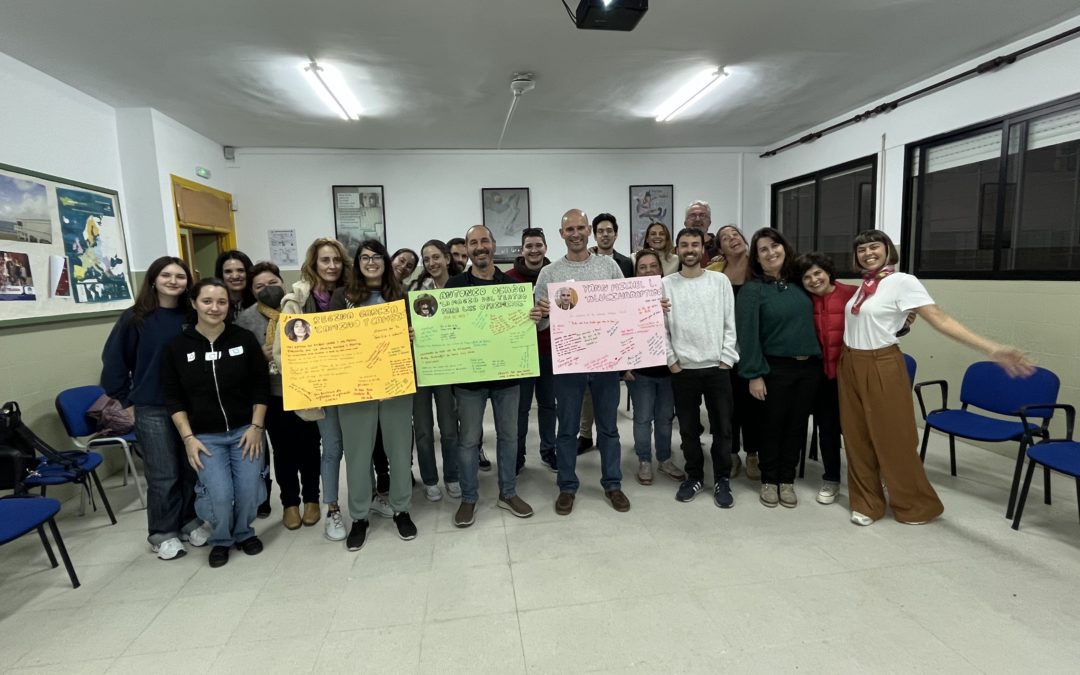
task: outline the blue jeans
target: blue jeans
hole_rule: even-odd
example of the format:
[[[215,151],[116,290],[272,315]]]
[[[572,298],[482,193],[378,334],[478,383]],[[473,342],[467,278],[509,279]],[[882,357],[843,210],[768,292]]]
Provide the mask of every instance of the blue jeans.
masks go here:
[[[671,458],[671,440],[674,412],[674,397],[670,377],[653,377],[634,372],[634,380],[628,383],[633,409],[633,431],[635,452],[641,462],[652,462],[652,448],[650,444],[650,434],[655,436],[655,453],[657,461],[662,462]]]
[[[616,372],[584,373],[553,375],[557,407],[557,452],[558,484],[560,492],[576,493],[580,485],[576,472],[577,447],[582,401],[587,388],[591,393],[597,430],[597,444],[601,458],[601,484],[606,492],[621,488],[621,448],[616,424],[620,397],[620,375]]]
[[[148,541],[153,545],[157,545],[195,529],[200,525],[195,510],[195,492],[196,474],[189,464],[180,438],[166,408],[155,406],[137,406],[135,412],[135,428],[139,446],[143,457],[145,478],[147,482],[147,503]]]
[[[554,464],[556,441],[556,410],[552,366],[552,358],[550,354],[539,354],[540,375],[535,378],[524,378],[520,380],[519,391],[517,449],[517,468],[524,467],[526,452],[526,440],[529,428],[529,415],[534,394],[537,404],[541,459]]]
[[[326,405],[323,409],[326,417],[317,421],[322,441],[322,455],[320,469],[321,471],[323,504],[337,504],[340,478],[340,466],[343,454],[342,434],[339,420],[338,407]]]
[[[434,428],[435,420],[432,413],[433,402],[437,411],[444,481],[450,483],[459,481],[458,461],[459,445],[458,417],[456,403],[451,384],[432,387],[418,387],[413,399],[413,425],[417,457],[421,478],[424,484],[430,486],[438,484],[438,468],[436,463],[434,441]]]
[[[199,455],[204,467],[198,474],[195,503],[196,513],[213,528],[208,544],[212,546],[229,546],[256,536],[251,524],[255,521],[258,505],[266,499],[265,476],[265,464],[263,456],[243,458],[240,440],[248,427],[244,426],[224,433],[201,434],[196,437],[210,451],[211,455]]]
[[[483,439],[483,418],[487,399],[491,399],[496,433],[496,455],[500,495],[508,498],[516,495],[516,457],[517,415],[519,386],[513,385],[504,387],[473,389],[455,386],[454,393],[457,401],[460,430],[459,466],[463,503],[477,503],[478,497],[479,448]]]

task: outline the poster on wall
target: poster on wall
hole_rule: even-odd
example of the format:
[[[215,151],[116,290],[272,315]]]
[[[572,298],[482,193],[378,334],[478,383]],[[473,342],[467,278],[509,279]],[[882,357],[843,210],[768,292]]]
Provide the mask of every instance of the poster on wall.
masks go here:
[[[272,262],[280,267],[295,267],[299,266],[295,228],[286,230],[268,230],[270,258]]]
[[[521,232],[530,226],[530,205],[529,188],[482,188],[482,204],[483,224],[490,230],[496,241],[495,262],[502,263],[513,262],[520,253]]]
[[[50,291],[51,297],[71,298],[70,282],[66,257],[61,255],[49,255],[50,283]]]
[[[334,185],[332,191],[335,220],[335,237],[345,246],[350,258],[354,257],[359,243],[367,239],[375,239],[386,245],[385,206],[383,190],[382,185],[364,186],[346,186]]]
[[[0,251],[0,301],[32,301],[36,299],[29,257],[26,253]]]
[[[37,181],[0,174],[0,240],[47,244],[52,243],[52,220],[49,214],[47,190],[45,185]]]
[[[631,235],[632,251],[637,251],[644,247],[644,241],[646,230],[651,223],[658,222],[663,223],[668,229],[669,234],[673,240],[677,233],[673,228],[673,185],[634,185],[629,188],[630,193]]]
[[[81,303],[101,303],[131,299],[128,283],[127,256],[112,196],[58,187],[56,191],[64,249],[68,259],[69,277],[75,301]]]

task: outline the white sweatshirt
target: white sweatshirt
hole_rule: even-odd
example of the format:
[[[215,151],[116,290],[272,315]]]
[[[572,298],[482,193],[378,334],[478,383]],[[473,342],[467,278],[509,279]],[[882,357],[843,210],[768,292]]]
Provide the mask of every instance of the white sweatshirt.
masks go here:
[[[663,295],[671,302],[671,311],[666,315],[665,320],[669,342],[666,360],[669,366],[677,362],[684,369],[699,369],[718,366],[722,363],[733,367],[739,359],[734,315],[735,299],[730,282],[725,274],[706,270],[700,277],[689,278],[677,273],[662,278]]]

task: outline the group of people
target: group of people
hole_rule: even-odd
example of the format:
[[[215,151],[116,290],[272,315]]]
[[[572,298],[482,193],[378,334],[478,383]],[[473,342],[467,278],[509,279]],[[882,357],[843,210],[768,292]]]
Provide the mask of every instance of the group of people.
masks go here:
[[[175,559],[192,546],[211,545],[210,566],[225,565],[233,546],[251,556],[263,550],[252,523],[269,512],[269,448],[287,530],[324,523],[326,537],[357,551],[365,544],[372,512],[393,520],[399,537],[407,541],[418,536],[411,515],[413,447],[426,500],[460,499],[452,524],[463,529],[476,522],[480,471],[493,468],[483,449],[485,407],[492,403],[499,493],[495,504],[518,518],[533,516],[533,509],[515,490],[525,464],[534,398],[541,464],[557,474],[556,514],[570,515],[579,487],[577,456],[593,447],[593,425],[605,499],[620,513],[632,506],[622,487],[622,452],[617,424],[621,382],[626,381],[633,406],[633,440],[639,484],[652,485],[655,470],[678,482],[674,499],[687,503],[706,487],[701,404],[707,412],[714,503],[725,510],[735,504],[729,481],[742,471],[760,484],[759,500],[765,507],[796,507],[795,472],[811,412],[820,428],[824,477],[816,501],[829,505],[839,494],[843,433],[852,523],[870,525],[890,507],[898,521],[915,524],[931,521],[944,510],[914,451],[917,441],[908,377],[897,338],[916,315],[941,332],[988,355],[1017,376],[1033,369],[1025,354],[977,335],[939,309],[916,277],[896,271],[897,250],[885,232],[860,232],[852,244],[860,286],[841,284],[829,258],[815,252],[799,256],[779,231],[762,227],[749,240],[732,224],[711,233],[711,208],[700,200],[691,204],[675,238],[662,222],[649,225],[643,248],[629,256],[617,253],[618,220],[605,212],[590,220],[579,208],[565,212],[558,230],[567,252],[551,262],[542,228],[521,232],[521,254],[506,272],[495,265],[496,237],[485,225],[471,226],[461,239],[426,241],[418,253],[404,248],[391,255],[379,240],[364,240],[351,258],[337,240],[319,237],[308,247],[298,280],[288,289],[277,266],[231,250],[220,255],[215,275],[194,282],[185,262],[166,256],[152,262],[132,308],[121,315],[104,348],[102,382],[107,393],[131,408],[146,467],[149,541],[160,559]],[[404,299],[407,291],[512,283],[532,283],[540,369],[539,377],[418,387],[415,394],[308,410],[283,410],[279,317],[369,306]],[[666,365],[627,371],[553,374],[548,319],[550,306],[573,301],[547,293],[567,282],[619,279],[630,276],[660,276],[668,344]],[[338,495],[341,459],[345,460],[349,522],[347,527]],[[685,470],[674,462],[670,438],[677,417]],[[286,328],[289,340],[306,340],[307,323],[292,320]],[[437,422],[443,487],[434,445]]]

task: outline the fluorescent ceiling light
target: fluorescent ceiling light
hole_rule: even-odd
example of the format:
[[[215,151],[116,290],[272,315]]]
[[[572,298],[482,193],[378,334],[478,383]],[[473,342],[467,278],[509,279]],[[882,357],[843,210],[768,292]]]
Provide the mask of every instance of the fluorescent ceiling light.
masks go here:
[[[345,82],[340,73],[334,67],[312,61],[302,68],[306,80],[325,105],[335,114],[344,120],[358,120],[362,111],[360,104]]]
[[[706,95],[727,78],[729,73],[721,68],[711,67],[701,72],[680,88],[655,111],[655,118],[657,122],[665,122],[673,119]]]

